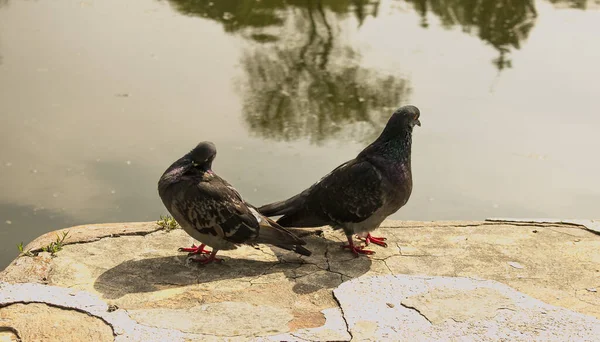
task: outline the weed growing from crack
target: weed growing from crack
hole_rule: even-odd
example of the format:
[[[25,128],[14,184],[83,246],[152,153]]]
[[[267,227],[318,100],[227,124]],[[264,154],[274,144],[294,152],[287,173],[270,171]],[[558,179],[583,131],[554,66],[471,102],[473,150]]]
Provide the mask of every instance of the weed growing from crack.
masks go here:
[[[19,242],[21,243],[17,244],[17,247],[21,255],[32,257],[35,255],[31,252],[31,250],[24,251],[24,246],[23,242]]]
[[[172,230],[180,227],[176,220],[172,217],[173,216],[167,215],[165,216],[161,215],[159,220],[155,223],[167,231],[171,231]]]
[[[69,232],[67,231],[62,233],[62,236],[56,235],[56,240],[52,242],[46,246],[42,247],[42,251],[51,253],[53,255],[62,249],[64,245],[64,242]]]

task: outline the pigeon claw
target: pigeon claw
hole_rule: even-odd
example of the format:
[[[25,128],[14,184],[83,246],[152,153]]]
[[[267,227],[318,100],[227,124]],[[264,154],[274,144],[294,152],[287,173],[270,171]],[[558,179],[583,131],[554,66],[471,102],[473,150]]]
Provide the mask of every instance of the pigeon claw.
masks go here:
[[[370,250],[365,250],[363,246],[349,245],[342,245],[341,248],[345,249],[349,249],[354,255],[358,257],[360,254],[367,255],[371,255],[375,254],[375,252]]]
[[[214,262],[220,263],[224,259],[216,258],[217,250],[213,250],[212,252],[208,252],[211,254],[209,256],[203,255],[200,256],[196,258],[192,258],[189,260],[205,265]]]
[[[366,250],[365,251],[364,246],[357,246],[355,245],[351,235],[347,235],[348,243],[347,245],[342,245],[341,248],[344,249],[349,249],[357,258],[360,254],[369,255],[375,254],[375,252],[370,250]]]
[[[373,243],[380,246],[385,247],[389,246],[384,241],[387,239],[384,237],[375,237],[370,235],[370,233],[369,233],[364,240],[366,246],[367,245],[368,247],[369,243]]]
[[[211,252],[204,249],[205,245],[206,244],[202,244],[198,246],[192,245],[192,247],[190,248],[179,248],[178,251],[181,252],[187,252],[190,254],[210,254]]]
[[[223,259],[209,256],[210,257],[193,258],[189,259],[192,261],[204,265],[209,264],[213,262],[220,263],[224,260]]]

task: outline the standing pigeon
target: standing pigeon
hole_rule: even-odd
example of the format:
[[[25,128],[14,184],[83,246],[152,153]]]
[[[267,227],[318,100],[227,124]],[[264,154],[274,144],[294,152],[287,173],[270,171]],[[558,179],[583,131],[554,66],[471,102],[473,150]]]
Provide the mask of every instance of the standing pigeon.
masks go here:
[[[306,243],[270,219],[262,215],[252,206],[244,201],[238,192],[227,182],[211,170],[212,163],[216,156],[216,146],[211,142],[201,142],[191,151],[175,162],[164,172],[158,183],[159,194],[166,208],[189,236],[201,242],[200,247],[180,248],[180,250],[194,254],[211,254],[195,260],[205,264],[220,260],[215,257],[219,249],[230,250],[237,248],[237,244],[267,243],[307,256],[312,253],[303,247]],[[203,249],[207,245],[213,248],[212,252]]]
[[[353,159],[339,166],[312,186],[299,194],[284,201],[265,205],[257,209],[266,216],[284,215],[276,222],[285,227],[313,227],[329,225],[336,229],[343,229],[348,239],[348,245],[342,245],[356,255],[375,253],[353,243],[352,234],[358,234],[360,238],[364,238],[366,246],[371,242],[381,246],[387,247],[383,237],[373,237],[368,233],[379,227],[385,218],[394,213],[407,203],[412,191],[411,156],[412,130],[415,125],[421,126],[419,119],[420,112],[417,107],[409,105],[399,108],[394,112],[380,136]]]

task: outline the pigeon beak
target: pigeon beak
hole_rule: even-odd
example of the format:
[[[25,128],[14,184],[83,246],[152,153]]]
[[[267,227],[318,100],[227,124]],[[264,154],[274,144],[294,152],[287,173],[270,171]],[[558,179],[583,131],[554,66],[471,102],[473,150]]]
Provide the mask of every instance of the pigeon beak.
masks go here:
[[[420,127],[421,127],[421,123],[418,118],[416,120],[415,118],[414,124]]]

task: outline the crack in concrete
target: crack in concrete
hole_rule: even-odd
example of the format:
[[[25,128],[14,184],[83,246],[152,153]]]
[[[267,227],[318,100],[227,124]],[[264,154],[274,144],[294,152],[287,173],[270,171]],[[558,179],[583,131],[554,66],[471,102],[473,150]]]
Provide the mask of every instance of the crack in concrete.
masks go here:
[[[425,315],[418,309],[414,307],[408,305],[404,303],[400,303],[401,305],[402,306],[410,310],[416,311],[419,315],[426,319],[427,321],[428,322],[433,325],[433,324],[426,315]]]
[[[210,333],[199,333],[189,332],[184,330],[176,330],[190,337],[194,336],[201,337],[193,340],[194,341],[198,340],[202,340],[201,336],[208,336],[220,338],[228,338],[243,337],[247,337],[249,336],[243,334],[229,335],[225,335]],[[136,321],[132,319],[136,324],[140,326],[163,330],[165,328],[152,324],[141,324]]]
[[[140,236],[144,237],[147,235],[155,233],[165,229],[160,227],[155,230],[151,231],[138,231],[119,233],[104,235],[97,236],[88,240],[81,240],[71,241],[65,240],[62,244],[62,246],[82,244],[90,243],[99,241],[106,238],[115,238],[129,236]],[[38,247],[40,248],[30,249],[29,252],[34,253],[42,253],[42,247]],[[21,256],[26,256],[25,254]]]
[[[0,308],[2,308],[17,304],[41,304],[68,311],[78,312],[100,320],[111,329],[112,334],[114,338],[121,336],[129,336],[128,339],[132,336],[142,336],[139,334],[165,334],[169,335],[173,333],[180,334],[182,338],[189,334],[178,330],[161,328],[139,323],[130,316],[127,310],[123,309],[118,309],[114,311],[108,311],[109,305],[105,302],[101,300],[102,304],[88,303],[80,307],[73,305],[65,304],[54,302],[54,300],[62,301],[66,296],[71,299],[72,294],[59,293],[62,291],[49,290],[55,294],[49,299],[16,299],[4,298],[6,301],[0,303]],[[32,285],[32,283],[25,283],[21,285]],[[12,286],[19,286],[19,284],[13,284]],[[37,291],[32,293],[40,295]],[[151,329],[157,329],[154,333]]]
[[[16,328],[9,326],[0,326],[0,332],[5,332],[7,331],[12,333],[15,335],[16,339],[17,342],[21,342],[22,340],[22,338],[19,332]]]
[[[557,233],[566,235],[577,238],[580,238],[580,236],[574,234],[570,234],[566,232],[559,231],[551,228],[552,227],[546,227],[550,230]]]
[[[299,265],[295,268],[291,270],[293,274],[287,278],[289,278],[295,280],[304,276],[298,276],[297,270],[301,268],[303,265],[307,265],[310,264],[303,261],[302,263],[298,264]],[[315,272],[310,272],[312,273],[306,274],[308,275],[313,273]]]
[[[518,226],[524,226],[543,227],[547,228],[552,227],[562,227],[566,225],[571,227],[583,229],[591,232],[597,234],[599,234],[593,230],[590,230],[586,225],[578,223],[562,221],[560,222],[547,222],[525,221],[518,221],[495,219],[486,219],[486,222],[490,222],[494,225],[502,225],[506,224]],[[456,227],[461,227],[457,225]]]
[[[400,245],[400,243],[396,242],[396,244],[398,251],[399,254],[390,256],[385,258],[386,260],[391,257],[394,256],[413,257],[444,257],[442,256],[427,254],[403,254],[402,249],[402,248]]]
[[[0,303],[0,308],[5,308],[17,304],[25,304],[23,305],[32,304],[43,304],[52,307],[58,308],[63,310],[79,312],[80,313],[87,314],[88,316],[96,318],[100,320],[110,327],[113,333],[113,336],[117,336],[116,330],[112,323],[107,320],[103,317],[94,314],[90,312],[80,308],[63,305],[40,300],[29,300],[27,301],[23,300],[18,301],[13,301],[5,303]]]
[[[300,341],[304,341],[315,342],[317,341],[306,339],[307,338],[303,338],[291,332],[290,331],[289,335],[294,337],[298,339]]]
[[[391,269],[387,263],[386,260],[389,258],[384,258],[386,259],[381,260],[389,271],[390,273],[390,275],[394,275],[393,271]]]
[[[327,267],[326,269],[327,271],[331,271],[331,266],[329,258],[329,243],[326,244],[326,249],[324,254],[326,263],[327,263]]]
[[[471,227],[492,226],[506,225],[521,226],[544,227],[561,227],[565,225],[569,225],[575,227],[585,227],[584,225],[566,222],[562,223],[546,223],[536,222],[514,221],[502,220],[486,219],[486,221],[480,223],[464,224],[454,224],[445,226],[437,227],[442,229],[446,227],[459,228]],[[411,225],[409,226],[386,226],[381,228],[387,229],[394,228],[408,229],[419,228],[434,228],[430,225]]]
[[[325,269],[316,264],[312,264],[315,265],[317,267],[326,271],[340,275],[343,283],[343,276],[353,278],[341,272],[331,270],[331,265],[329,257],[329,248],[331,244],[327,243],[326,248],[324,255],[325,255],[325,259],[327,264],[327,268]]]
[[[578,291],[582,290],[586,290],[584,289],[578,289],[572,285],[569,281],[566,281],[566,284],[572,289],[573,293],[573,297],[581,302],[589,304],[593,306],[600,306],[596,303],[591,302],[584,299],[581,299],[579,293],[578,295]]]
[[[332,291],[332,295],[338,306],[341,312],[342,320],[343,318],[346,327],[346,331],[347,331],[350,337],[350,341],[354,340],[353,339],[353,335],[349,326],[349,324],[345,316],[344,310],[342,307],[340,300],[336,297],[335,292],[336,291]]]
[[[293,278],[291,279],[295,280],[311,275],[315,274],[321,271],[322,269],[318,270],[320,271],[316,271],[310,272],[306,274],[298,276],[296,276]]]

